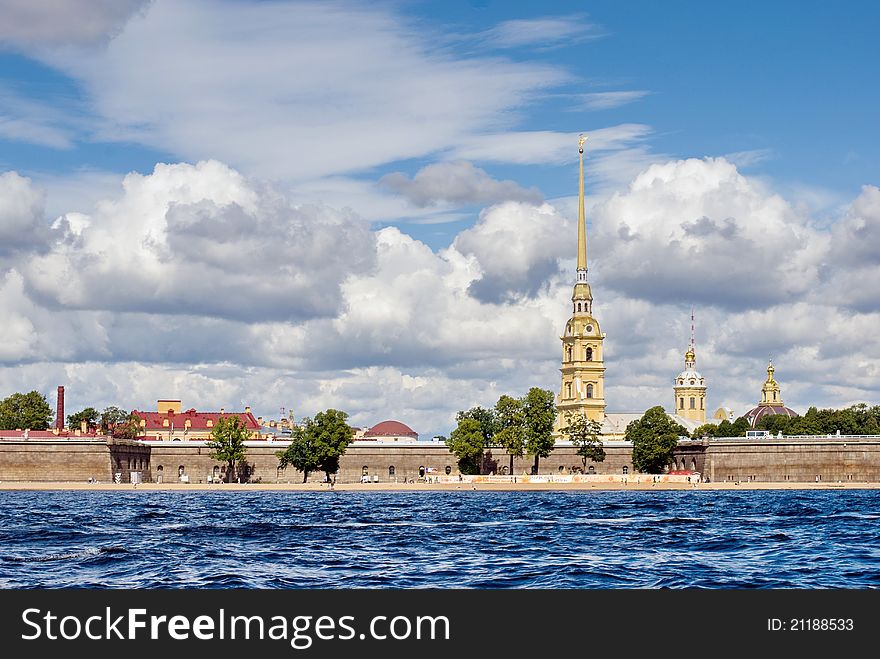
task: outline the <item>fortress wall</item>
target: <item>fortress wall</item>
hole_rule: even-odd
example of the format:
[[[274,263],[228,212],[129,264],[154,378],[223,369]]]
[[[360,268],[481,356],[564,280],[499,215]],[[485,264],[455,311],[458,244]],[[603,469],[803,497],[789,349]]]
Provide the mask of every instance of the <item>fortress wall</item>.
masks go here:
[[[78,481],[85,482],[92,477],[104,482],[112,481],[110,453],[105,440],[53,440],[49,441],[37,440],[3,440],[0,444],[0,481],[32,481],[39,482],[62,481]]]
[[[177,482],[181,465],[192,483],[207,482],[216,468],[221,476],[226,468],[210,458],[210,449],[201,442],[138,442],[111,440],[78,440],[26,441],[5,439],[0,442],[0,481],[85,482],[91,477],[107,483],[119,472],[122,482],[129,482],[131,471],[140,471],[144,481]],[[830,438],[826,440],[761,439],[757,440],[715,440],[684,442],[676,450],[674,468],[695,469],[712,481],[815,482],[817,475],[824,482],[880,482],[880,438],[864,439]],[[453,475],[457,470],[457,460],[441,445],[358,444],[350,447],[341,461],[337,482],[359,482],[365,465],[370,478],[377,475],[379,483],[418,479],[420,467],[424,467],[427,475],[444,475],[447,465]],[[265,483],[302,481],[302,474],[291,468],[279,471],[276,453],[287,446],[282,441],[248,446],[244,474],[250,474],[251,480]],[[548,458],[540,459],[541,474],[569,473],[583,465],[573,446],[558,446]],[[625,466],[632,475],[631,450],[625,446],[606,446],[606,461],[593,465],[596,474],[622,475]],[[503,474],[510,457],[501,449],[488,449],[485,456],[483,473]],[[529,473],[534,460],[528,457],[514,459],[513,474]],[[310,474],[311,481],[321,480],[323,473]],[[394,476],[388,472],[394,466]]]
[[[812,482],[818,480],[830,482],[880,482],[880,439],[857,439],[835,438],[826,440],[777,440],[733,441],[716,440],[707,442],[705,446],[705,464],[703,474],[713,481]]]

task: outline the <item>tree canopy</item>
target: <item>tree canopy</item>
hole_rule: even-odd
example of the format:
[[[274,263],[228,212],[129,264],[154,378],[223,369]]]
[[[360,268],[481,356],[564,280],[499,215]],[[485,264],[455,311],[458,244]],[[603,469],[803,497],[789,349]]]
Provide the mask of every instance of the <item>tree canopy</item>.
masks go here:
[[[678,443],[680,436],[688,436],[686,429],[669,418],[662,406],[656,406],[647,410],[641,418],[628,424],[624,438],[632,443],[633,447],[632,455],[633,465],[637,471],[657,474],[662,473],[672,460],[673,452]]]
[[[479,406],[476,406],[466,411],[459,411],[456,415],[456,421],[460,422],[464,419],[475,419],[479,424],[481,433],[484,440],[484,446],[488,446],[493,442],[497,429],[495,414],[494,409],[486,409]]]
[[[590,419],[585,415],[573,415],[568,424],[561,432],[577,447],[577,453],[581,458],[585,472],[589,461],[599,463],[605,460],[606,454],[600,437],[601,431],[601,423]]]
[[[277,453],[280,468],[285,468],[289,465],[304,473],[303,483],[307,481],[310,472],[319,470],[324,471],[328,479],[339,469],[339,461],[354,438],[354,429],[347,424],[348,413],[331,408],[316,414],[314,418],[305,417],[300,426],[295,426],[292,431],[291,442],[285,450]]]
[[[134,439],[139,437],[143,434],[143,430],[141,426],[141,417],[134,413],[128,414],[123,423],[114,424],[110,430],[111,433],[114,438],[129,439]]]
[[[52,411],[44,395],[36,391],[32,391],[28,393],[15,393],[0,401],[0,429],[5,430],[25,429],[36,430],[47,430],[51,424],[53,415]]]
[[[513,467],[514,457],[523,457],[525,449],[525,428],[524,399],[503,395],[499,399],[494,408],[496,431],[494,442],[502,447],[507,451],[510,460],[509,467],[509,473],[513,474]]]
[[[236,464],[243,462],[247,451],[244,443],[251,435],[244,422],[238,415],[220,416],[218,422],[213,426],[211,434],[212,440],[207,443],[212,451],[211,456],[214,460],[227,463],[226,478],[227,482],[231,482],[235,475]]]
[[[525,430],[525,449],[528,454],[534,456],[533,472],[538,474],[539,459],[548,457],[554,448],[555,442],[553,435],[553,429],[556,417],[555,397],[552,391],[531,387],[523,400],[523,410]]]
[[[121,408],[114,406],[109,406],[104,409],[100,416],[100,429],[105,434],[113,434],[116,427],[125,423],[129,418],[129,413]]]
[[[72,430],[76,430],[81,428],[82,422],[86,422],[86,430],[97,430],[100,413],[92,407],[88,407],[83,410],[74,414],[68,415],[67,419],[68,427]]]
[[[446,443],[450,451],[458,460],[459,471],[463,474],[479,474],[486,442],[480,423],[477,419],[470,417],[462,417],[458,422],[457,426],[451,433]]]

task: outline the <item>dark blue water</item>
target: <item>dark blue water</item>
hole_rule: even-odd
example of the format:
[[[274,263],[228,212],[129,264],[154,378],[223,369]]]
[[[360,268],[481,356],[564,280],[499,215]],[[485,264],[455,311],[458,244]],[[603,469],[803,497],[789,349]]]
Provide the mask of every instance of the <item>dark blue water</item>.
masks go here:
[[[433,587],[510,588],[880,588],[880,491],[866,491],[476,492],[359,493],[353,492],[4,492],[0,493],[0,588],[71,587],[138,588],[416,588]]]

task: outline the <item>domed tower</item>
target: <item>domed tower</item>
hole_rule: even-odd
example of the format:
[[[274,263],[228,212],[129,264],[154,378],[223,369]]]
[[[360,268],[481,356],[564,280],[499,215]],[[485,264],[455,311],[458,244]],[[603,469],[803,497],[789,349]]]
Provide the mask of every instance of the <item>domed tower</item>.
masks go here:
[[[685,361],[685,370],[679,373],[674,380],[674,387],[675,401],[674,408],[676,414],[684,418],[704,423],[706,419],[706,389],[705,380],[696,369],[694,325],[693,311],[691,317],[691,336],[690,343],[684,357]]]
[[[790,417],[797,417],[797,413],[784,405],[781,394],[781,388],[774,377],[775,368],[770,360],[767,369],[767,378],[762,387],[762,395],[761,402],[754,408],[744,415],[752,427],[755,427],[760,419],[766,416],[775,415],[784,415]]]
[[[605,336],[592,313],[592,294],[588,279],[586,248],[586,230],[584,202],[583,146],[586,138],[582,135],[579,139],[579,155],[578,244],[576,282],[572,294],[572,315],[566,324],[562,340],[561,388],[557,398],[558,413],[556,431],[568,425],[567,418],[573,415],[582,415],[601,423],[605,417],[603,340]]]

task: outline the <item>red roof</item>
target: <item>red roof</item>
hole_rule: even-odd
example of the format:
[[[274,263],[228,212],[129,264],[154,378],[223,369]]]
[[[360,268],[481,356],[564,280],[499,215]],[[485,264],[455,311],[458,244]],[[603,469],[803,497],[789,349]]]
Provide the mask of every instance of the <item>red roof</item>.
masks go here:
[[[189,429],[195,431],[201,430],[210,431],[218,422],[221,417],[238,416],[244,423],[247,429],[253,431],[259,431],[261,427],[251,412],[197,412],[194,408],[184,412],[176,413],[172,411],[163,413],[157,412],[144,412],[135,410],[131,413],[137,415],[146,422],[145,431],[167,431],[172,427],[177,430],[182,430],[186,427],[186,420],[190,422]],[[209,420],[213,422],[211,426],[207,425]],[[163,424],[167,418],[168,426]]]
[[[398,421],[392,420],[386,420],[374,426],[365,433],[364,437],[406,436],[418,439],[418,434],[408,426]]]
[[[89,438],[104,437],[104,435],[100,435],[96,432],[82,433],[79,435],[75,435],[74,431],[61,431],[57,434],[50,430],[28,430],[28,439],[50,439],[59,438],[64,439],[80,437]],[[5,438],[23,438],[25,430],[0,430],[0,437]]]

